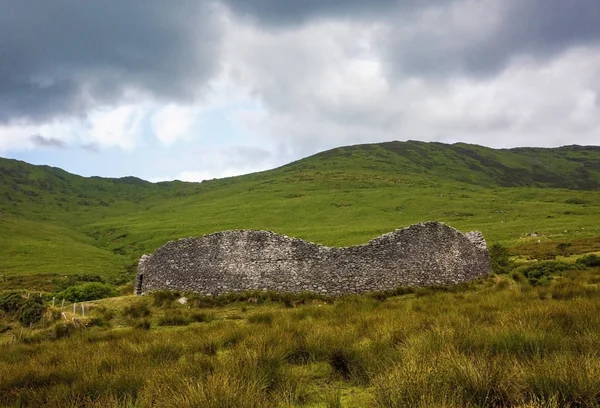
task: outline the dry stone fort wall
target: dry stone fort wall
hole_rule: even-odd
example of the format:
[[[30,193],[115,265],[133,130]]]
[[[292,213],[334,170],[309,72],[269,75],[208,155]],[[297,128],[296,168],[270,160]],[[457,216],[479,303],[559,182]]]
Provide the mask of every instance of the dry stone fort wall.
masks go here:
[[[135,287],[135,294],[144,294],[158,290],[173,290],[211,295],[251,290],[267,290],[281,292],[312,292],[331,295],[387,290],[403,286],[425,286],[454,284],[472,280],[491,273],[489,257],[485,241],[481,233],[475,232],[464,234],[442,223],[428,222],[413,225],[372,239],[367,244],[341,248],[323,246],[267,231],[241,230],[220,232],[196,238],[186,238],[170,242],[149,255],[141,256]]]

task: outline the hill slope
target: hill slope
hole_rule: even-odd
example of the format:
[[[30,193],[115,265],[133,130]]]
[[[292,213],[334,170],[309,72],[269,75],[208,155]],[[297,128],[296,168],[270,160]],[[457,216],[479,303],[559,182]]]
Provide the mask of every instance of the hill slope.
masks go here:
[[[568,146],[557,148],[538,148],[494,149],[461,143],[454,144],[430,143],[408,141],[344,147],[320,153],[308,158],[284,167],[295,170],[310,169],[349,171],[349,169],[400,174],[410,177],[421,177],[433,180],[446,181],[450,180],[488,187],[547,187],[590,190],[600,188],[600,147],[588,146]]]
[[[0,159],[0,276],[35,274],[97,274],[105,276],[132,276],[139,255],[152,251],[169,240],[229,229],[268,229],[329,245],[350,245],[364,242],[379,234],[420,221],[439,220],[463,230],[481,230],[489,241],[513,244],[523,241],[527,234],[537,232],[541,241],[556,242],[600,236],[600,148],[572,146],[553,149],[528,148],[496,150],[474,145],[409,142],[391,142],[332,149],[273,170],[238,177],[195,183],[171,182],[154,184],[131,177],[119,179],[85,178],[46,166],[34,166],[14,160]]]

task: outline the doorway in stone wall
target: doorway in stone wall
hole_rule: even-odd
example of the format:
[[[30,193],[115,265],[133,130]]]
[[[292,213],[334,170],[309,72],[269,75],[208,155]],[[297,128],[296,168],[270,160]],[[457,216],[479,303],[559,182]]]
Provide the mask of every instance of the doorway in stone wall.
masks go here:
[[[143,281],[143,274],[139,274],[136,280],[135,293],[137,295],[142,295]]]

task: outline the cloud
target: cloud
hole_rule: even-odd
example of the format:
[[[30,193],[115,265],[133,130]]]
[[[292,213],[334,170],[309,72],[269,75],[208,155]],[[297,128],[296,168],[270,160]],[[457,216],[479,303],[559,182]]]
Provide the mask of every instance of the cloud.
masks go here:
[[[81,145],[81,148],[86,151],[92,153],[100,153],[101,151],[100,147],[97,144],[93,143],[85,143]]]
[[[218,67],[220,30],[218,17],[209,2],[166,2],[155,0],[80,2],[57,0],[58,1],[0,2],[0,53],[2,60],[0,71],[0,123],[23,119],[35,122],[47,121],[58,117],[81,116],[100,106],[106,107],[142,98],[188,101],[201,97],[205,80],[213,75]]]
[[[183,181],[190,182],[201,182],[207,180],[222,178],[231,177],[241,174],[233,168],[229,170],[220,172],[202,171],[182,171],[176,179]]]
[[[171,156],[152,159],[152,166],[158,176],[149,177],[150,181],[157,182],[177,179],[190,182],[199,182],[216,178],[230,177],[260,171],[278,166],[286,163],[289,159],[278,157],[268,150],[257,146],[243,145],[233,145],[231,146],[206,148],[180,151]]]
[[[43,147],[60,148],[62,149],[67,147],[67,145],[64,141],[57,139],[49,138],[39,135],[33,135],[28,139],[36,146]]]
[[[461,75],[465,74],[488,75],[497,73],[507,66],[515,56],[530,55],[540,58],[549,58],[574,46],[599,44],[600,38],[600,3],[596,0],[499,0],[380,0],[369,2],[357,0],[345,0],[283,2],[276,0],[222,0],[237,15],[251,18],[263,27],[274,27],[279,31],[313,23],[350,21],[382,24],[388,28],[378,44],[391,63],[391,69],[413,75]]]
[[[362,17],[373,17],[384,13],[399,6],[412,7],[419,3],[434,3],[442,1],[405,0],[401,1],[393,0],[376,0],[367,2],[360,0],[314,0],[292,1],[268,0],[224,0],[223,2],[235,13],[244,17],[250,17],[268,26],[278,26],[295,25],[315,19]]]
[[[17,122],[4,125],[0,124],[0,151],[13,150],[28,150],[38,147],[45,147],[66,148],[70,146],[80,145],[84,149],[90,151],[98,151],[108,148],[132,149],[143,136],[143,123],[146,119],[150,108],[140,105],[123,105],[113,108],[98,109],[89,113],[86,118],[62,118],[38,124],[25,122]]]
[[[361,21],[351,22],[323,21],[278,32],[266,31],[251,23],[235,24],[229,28],[224,55],[230,61],[232,77],[241,84],[251,87],[251,94],[261,102],[262,110],[240,113],[238,119],[257,134],[267,135],[270,144],[279,145],[279,151],[292,151],[301,156],[339,145],[400,139],[411,139],[449,142],[464,141],[499,147],[527,145],[550,146],[575,143],[586,144],[598,143],[600,116],[598,100],[600,85],[596,73],[600,71],[600,46],[577,46],[545,59],[524,55],[515,57],[500,71],[493,75],[464,75],[432,77],[428,73],[398,76],[390,72],[378,43],[385,28],[378,24]]]
[[[377,0],[373,2],[332,0],[323,1],[235,0],[166,3],[158,0],[87,2],[33,0],[0,5],[0,151],[23,150],[53,146],[77,146],[107,155],[123,149],[128,158],[140,153],[134,171],[142,166],[146,176],[161,175],[198,180],[265,169],[332,147],[348,144],[410,139],[447,142],[464,141],[499,147],[531,145],[597,144],[600,131],[600,29],[600,3],[596,0]]]
[[[409,13],[398,12],[389,17],[385,33],[380,42],[382,51],[392,73],[400,77],[408,75],[421,77],[492,76],[499,74],[516,59],[526,56],[542,61],[548,61],[573,47],[600,45],[600,2],[593,0],[576,0],[567,2],[559,0],[513,0],[495,1],[455,0],[433,8],[414,9]]]
[[[37,147],[67,147],[73,140],[71,123],[63,121],[53,121],[48,123],[38,124],[20,123],[4,124],[0,123],[0,153],[12,150],[28,150]]]
[[[142,137],[141,132],[142,128],[141,124],[145,116],[145,110],[141,107],[137,105],[124,105],[117,108],[94,111],[90,115],[89,119],[83,139],[87,141],[86,145],[93,144],[104,147],[117,147],[125,149],[131,149],[135,146],[136,140]]]
[[[171,145],[178,140],[183,139],[190,136],[190,131],[198,115],[198,111],[192,107],[169,104],[159,109],[152,118],[152,128],[155,135],[164,145]]]

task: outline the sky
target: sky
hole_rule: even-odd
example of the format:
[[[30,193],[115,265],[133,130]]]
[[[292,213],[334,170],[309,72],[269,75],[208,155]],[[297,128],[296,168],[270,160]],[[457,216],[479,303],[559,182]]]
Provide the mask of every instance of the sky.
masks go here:
[[[0,156],[59,167],[82,176],[122,177],[131,175],[152,181],[176,180],[195,181],[232,176],[276,167],[321,151],[344,145],[399,140],[473,143],[492,147],[600,145],[600,0],[313,0],[293,1],[271,0],[127,0],[80,1],[76,0],[0,0]]]

